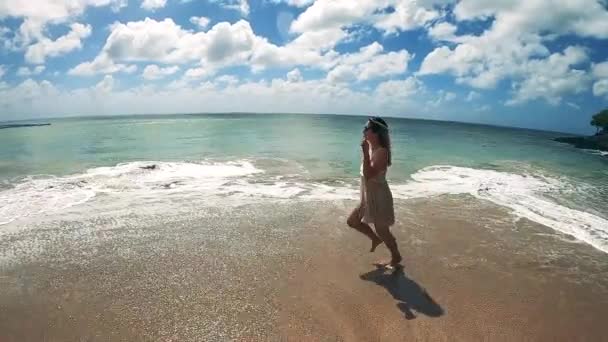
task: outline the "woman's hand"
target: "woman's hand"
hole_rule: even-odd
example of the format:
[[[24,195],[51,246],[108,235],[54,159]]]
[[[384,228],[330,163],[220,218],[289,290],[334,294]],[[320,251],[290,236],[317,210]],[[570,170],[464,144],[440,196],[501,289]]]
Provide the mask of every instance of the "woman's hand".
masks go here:
[[[361,143],[361,147],[364,154],[369,154],[369,142],[365,139],[363,139]]]
[[[361,143],[362,153],[363,154],[362,159],[362,169],[365,179],[369,179],[370,177],[369,176],[371,172],[371,164],[369,148],[369,142],[365,139],[363,139]]]

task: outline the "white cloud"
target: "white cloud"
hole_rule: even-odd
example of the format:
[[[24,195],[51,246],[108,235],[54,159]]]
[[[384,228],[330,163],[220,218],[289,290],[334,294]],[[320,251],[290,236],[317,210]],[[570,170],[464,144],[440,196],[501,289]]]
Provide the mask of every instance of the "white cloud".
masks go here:
[[[369,61],[361,64],[358,68],[360,70],[359,79],[362,80],[367,80],[382,77],[403,74],[407,69],[408,63],[412,56],[405,50],[402,50],[397,52],[393,51],[388,53],[379,55],[373,58]]]
[[[447,22],[441,22],[436,24],[429,29],[428,33],[430,37],[436,40],[443,41],[449,41],[455,39],[455,34],[457,30],[457,26]]]
[[[202,91],[207,96],[224,97],[243,95],[253,103],[257,94],[266,105],[274,97],[286,107],[288,101],[305,106],[310,94],[327,91],[336,96],[361,96],[374,105],[393,110],[425,91],[417,77],[403,79],[413,56],[407,50],[385,51],[383,46],[376,42],[349,53],[342,53],[342,43],[354,44],[355,31],[377,29],[385,35],[418,28],[428,29],[428,37],[440,44],[424,58],[417,75],[451,74],[457,83],[481,89],[492,89],[502,82],[511,81],[512,98],[506,103],[512,105],[540,99],[552,104],[565,103],[566,96],[591,89],[594,95],[608,97],[608,62],[590,63],[586,51],[578,46],[556,51],[555,39],[561,35],[575,35],[600,39],[608,39],[608,12],[599,1],[577,0],[520,0],[491,2],[479,0],[317,0],[270,0],[301,8],[293,11],[301,14],[292,22],[293,15],[286,21],[283,45],[276,45],[264,37],[256,35],[248,21],[222,22],[210,26],[210,18],[194,16],[183,28],[171,19],[150,19],[114,24],[109,27],[109,35],[97,55],[70,69],[69,75],[106,75],[101,82],[87,91],[107,93],[118,104],[124,97],[115,90],[113,73],[137,71],[136,63],[150,64],[140,73],[144,79],[159,79],[183,69],[185,74],[164,90],[159,82],[146,82],[148,88],[140,87],[127,92],[146,101],[150,93],[169,95],[171,99],[186,100],[182,96]],[[14,33],[0,27],[0,34],[6,45],[23,50],[26,62],[37,64],[80,48],[91,32],[91,26],[76,23],[88,7],[110,6],[118,9],[126,4],[126,0],[71,0],[37,1],[21,3],[15,1],[0,5],[0,20],[9,17],[24,20]],[[225,68],[237,65],[247,66],[255,73],[268,69],[288,72],[280,79],[256,82],[241,82],[228,74],[212,79]],[[247,0],[210,0],[221,6],[238,11],[245,17],[251,11]],[[484,26],[480,19],[490,23],[482,33],[457,35],[464,21],[470,27]],[[448,105],[458,95],[443,91],[430,103]],[[144,8],[152,10],[166,6],[166,0],[142,0],[137,2]],[[64,36],[51,39],[47,33],[53,25],[72,28]],[[462,93],[463,100],[474,102],[481,96],[472,90]],[[32,69],[22,66],[16,73],[28,77],[35,74],[40,65]],[[326,97],[321,98],[329,108],[347,108]],[[311,69],[328,73],[321,79],[311,80]],[[22,89],[49,86],[30,81]],[[447,3],[454,3],[454,15],[447,13],[452,7],[440,8]],[[375,89],[368,88],[377,82],[359,83],[375,79],[381,82]],[[357,91],[353,90],[351,82],[356,83]],[[300,70],[306,71],[306,81]]]
[[[0,80],[3,77],[6,71],[6,67],[4,65],[0,65]]]
[[[275,3],[279,3],[283,2],[291,6],[298,7],[306,7],[313,3],[316,0],[271,0]]]
[[[603,39],[608,38],[608,12],[600,1],[577,0],[557,0],[551,1],[537,0],[492,1],[478,0],[462,0],[454,7],[454,14],[458,20],[473,20],[494,17],[495,19],[491,31],[501,32],[505,35],[528,33],[572,34]]]
[[[165,7],[167,0],[143,0],[141,6],[141,8],[148,10],[153,11],[157,9]]]
[[[591,73],[595,81],[592,87],[592,91],[594,95],[599,97],[603,96],[608,98],[608,61],[606,61],[601,63],[593,64],[591,69]]]
[[[25,76],[25,77],[33,75],[37,75],[41,73],[45,70],[45,66],[44,65],[40,65],[31,69],[27,67],[21,67],[18,69],[16,74],[19,76]]]
[[[438,90],[440,91],[436,92],[437,96],[435,100],[431,100],[427,102],[427,106],[428,105],[432,107],[438,107],[443,104],[454,101],[457,97],[455,93],[443,90]]]
[[[595,62],[592,66],[592,75],[596,78],[598,79],[603,78],[608,78],[608,60],[604,62],[595,64]]]
[[[473,91],[470,91],[466,98],[467,103],[468,102],[471,102],[476,100],[479,99],[481,95],[477,92]]]
[[[246,17],[249,15],[250,9],[249,5],[247,0],[211,0],[211,2],[213,2],[217,3],[221,6],[228,9],[236,10],[240,12],[242,16]]]
[[[68,72],[69,75],[80,76],[90,76],[98,74],[110,74],[120,72],[129,73],[133,73],[137,70],[137,66],[133,65],[119,64],[114,63],[114,61],[104,53],[103,53],[90,62],[86,62],[82,63],[71,69]]]
[[[225,22],[219,23],[206,32],[191,32],[183,29],[169,18],[159,21],[147,18],[142,21],[125,23],[117,23],[112,26],[110,34],[98,58],[104,56],[113,62],[126,62],[143,61],[169,63],[187,63],[198,60],[202,63],[211,63],[227,65],[246,60],[250,56],[255,44],[260,40],[253,32],[248,22],[242,20],[232,24]]]
[[[512,105],[524,103],[536,99],[544,99],[549,103],[555,105],[560,103],[563,95],[573,93],[579,93],[588,88],[588,78],[586,72],[582,70],[573,69],[573,67],[587,61],[588,57],[584,49],[577,47],[568,47],[561,53],[555,53],[545,59],[531,60],[522,66],[522,73],[523,81],[515,83],[515,97],[507,102],[508,105]]]
[[[114,80],[112,76],[110,75],[105,75],[103,79],[98,83],[95,85],[94,89],[99,92],[104,93],[108,93],[112,91],[114,87]]]
[[[31,79],[25,79],[23,82],[16,86],[11,88],[6,88],[0,91],[0,106],[4,105],[5,106],[10,105],[27,107],[29,104],[42,98],[50,100],[60,92],[48,81],[44,80],[40,82],[37,82]]]
[[[357,65],[368,62],[379,55],[381,55],[384,50],[383,46],[377,42],[374,42],[366,46],[360,48],[358,52],[350,53],[338,56],[336,59],[336,63],[343,65]]]
[[[317,0],[309,7],[292,23],[291,30],[295,32],[303,32],[320,30],[324,30],[332,28],[340,28],[344,26],[348,26],[364,20],[370,16],[376,9],[386,1],[366,0],[359,1],[341,0]]]
[[[239,83],[239,79],[236,77],[232,75],[223,75],[216,78],[214,79],[215,83],[221,83],[221,84],[233,86]]]
[[[367,46],[363,47],[356,53],[346,54],[335,59],[337,66],[328,73],[327,77],[330,82],[348,82],[356,79],[362,81],[384,77],[403,74],[407,70],[408,62],[412,57],[405,49],[397,52],[393,51],[386,53],[382,53],[384,49],[379,43],[375,42]]]
[[[301,74],[300,70],[296,68],[292,70],[286,74],[286,77],[289,82],[299,82],[303,81],[303,77]]]
[[[207,32],[203,59],[211,63],[223,65],[227,65],[241,62],[249,58],[256,44],[260,42],[260,38],[254,34],[248,22],[244,21],[240,21],[232,25],[228,23],[219,23]]]
[[[10,47],[19,49],[25,48],[32,43],[40,40],[49,39],[44,35],[44,31],[49,24],[63,24],[71,22],[77,17],[83,14],[87,7],[97,7],[110,6],[113,10],[118,10],[126,5],[126,0],[56,0],[52,1],[44,0],[31,0],[29,1],[3,1],[0,5],[0,19],[7,18],[14,18],[23,19],[14,39],[10,42],[4,42]]]
[[[391,80],[380,83],[376,89],[375,92],[379,97],[385,100],[401,100],[405,98],[408,98],[420,92],[423,88],[422,84],[419,80],[414,77],[410,77],[404,80]]]
[[[199,28],[204,29],[209,25],[210,21],[210,19],[206,17],[200,17],[194,16],[190,18],[190,22],[193,24],[198,26]]]
[[[181,78],[176,80],[171,81],[168,85],[167,84],[166,90],[170,91],[174,91],[174,90],[186,88],[191,80],[189,80],[184,77]]]
[[[111,59],[115,61],[152,61],[171,62],[170,59],[178,59],[183,56],[189,58],[183,62],[186,62],[200,58],[201,52],[196,50],[196,45],[201,44],[205,33],[199,34],[193,34],[183,30],[180,26],[175,24],[172,19],[168,18],[161,21],[157,21],[153,19],[147,18],[142,21],[114,24],[103,48],[102,53],[107,55]],[[171,54],[176,55],[172,58]]]
[[[112,0],[110,6],[111,6],[111,10],[116,13],[120,11],[123,8],[128,6],[128,0]]]
[[[300,35],[287,45],[286,47],[298,50],[305,50],[326,51],[334,47],[339,42],[346,38],[347,36],[346,32],[338,28],[328,28],[328,29],[305,32]]]
[[[595,82],[592,89],[594,95],[599,97],[600,96],[604,96],[608,99],[608,79],[602,79],[602,80]]]
[[[354,67],[350,65],[339,65],[333,69],[327,74],[327,78],[329,82],[334,83],[345,83],[353,81],[357,78],[357,74]]]
[[[250,11],[250,8],[248,3],[247,0],[241,0],[239,1],[239,5],[238,7],[240,11],[243,16],[248,16]]]
[[[11,36],[11,31],[8,27],[0,26],[0,39],[1,43],[0,48],[2,48],[6,50],[10,50],[13,48],[13,44],[10,34]]]
[[[566,106],[567,105],[572,108],[578,110],[582,109],[581,108],[578,104],[571,102],[566,102]]]
[[[384,30],[388,33],[393,33],[397,31],[406,31],[414,29],[418,27],[422,27],[428,23],[440,17],[440,13],[434,10],[423,7],[416,0],[399,0],[393,5],[394,9],[394,12],[379,17],[375,24],[376,27]]]
[[[475,111],[480,112],[487,112],[491,110],[491,107],[490,106],[486,104],[476,108]]]
[[[345,36],[345,32],[339,29],[309,32],[300,35],[285,46],[276,46],[263,37],[256,36],[248,22],[241,20],[233,24],[226,22],[219,22],[206,32],[194,32],[183,29],[169,18],[159,21],[148,18],[142,21],[114,24],[108,37],[100,53],[93,61],[83,63],[72,70],[72,74],[88,75],[98,73],[110,73],[120,71],[126,67],[125,63],[136,62],[151,62],[167,64],[183,64],[196,62],[206,70],[218,70],[229,65],[248,65],[256,72],[269,67],[287,67],[299,65],[307,65],[327,68],[331,60],[338,54],[330,49]],[[402,53],[398,56],[389,56],[394,59],[403,58]]]
[[[103,114],[100,111],[104,106],[105,99],[120,93],[115,91],[114,82],[112,77],[107,75],[98,83],[88,88],[83,88],[66,91],[61,91],[55,87],[52,83],[46,80],[38,82],[31,79],[27,79],[13,88],[0,89],[0,106],[3,106],[6,111],[14,113],[11,119],[24,119],[23,114],[28,115],[25,117],[35,117],[42,114],[46,116],[50,114],[54,115],[77,114],[80,110],[84,110],[89,114]],[[7,116],[10,120],[11,115]]]
[[[368,23],[385,32],[390,33],[409,30],[426,25],[429,22],[440,17],[439,13],[432,8],[433,2],[421,2],[413,0],[360,0],[356,1],[348,0],[317,0],[309,7],[292,23],[291,30],[295,32],[303,32],[348,27],[358,23]],[[382,11],[389,7],[393,8],[392,12]]]
[[[199,67],[195,68],[192,68],[187,70],[184,74],[184,78],[187,79],[197,79],[206,78],[215,74],[216,70],[211,68]]]
[[[119,6],[124,5],[124,0],[69,0],[71,1],[59,0],[52,1],[44,0],[32,0],[28,1],[4,1],[0,7],[0,17],[5,17],[26,18],[39,21],[44,23],[48,22],[59,23],[65,22],[72,18],[82,14],[87,7]]]
[[[468,84],[476,88],[489,89],[496,87],[499,81],[518,72],[518,69],[532,57],[537,56],[545,56],[548,52],[546,48],[540,44],[537,37],[529,37],[523,41],[505,39],[497,41],[490,37],[483,36],[478,38],[470,38],[467,43],[457,45],[454,49],[444,46],[437,48],[427,55],[421,65],[419,74],[423,75],[447,73],[454,75],[459,83]]]
[[[317,50],[298,47],[291,43],[285,46],[278,46],[266,42],[263,44],[259,44],[254,50],[249,64],[254,72],[258,72],[267,68],[278,67],[290,67],[298,65],[304,65],[322,67],[327,63],[331,63],[331,59],[335,57],[336,53],[330,52],[323,54]]]
[[[81,115],[93,115],[129,113],[224,112],[238,111],[257,112],[347,113],[362,113],[376,112],[388,115],[403,114],[407,112],[417,113],[415,109],[420,107],[415,103],[422,85],[413,78],[404,80],[384,82],[375,89],[363,91],[352,90],[348,86],[331,84],[323,80],[304,80],[297,76],[297,72],[291,72],[289,76],[266,81],[236,83],[232,77],[221,77],[213,82],[188,83],[180,81],[172,83],[170,87],[152,86],[140,86],[129,89],[117,89],[113,78],[109,74],[100,82],[92,87],[44,93],[39,89],[31,93],[27,101],[22,93],[0,90],[0,102],[7,107],[5,118],[23,117],[18,115],[34,116],[44,111],[45,115],[67,115],[77,113]],[[41,88],[43,85],[31,81],[30,88]]]
[[[44,37],[40,39],[34,44],[28,47],[25,54],[25,58],[27,62],[35,64],[43,63],[47,57],[54,57],[59,56],[82,47],[82,43],[81,40],[87,37],[91,34],[91,26],[78,23],[74,23],[70,26],[71,30],[65,35],[53,40]]]
[[[444,97],[445,101],[452,101],[456,99],[456,94],[452,92],[446,92]]]
[[[173,66],[162,68],[157,65],[149,65],[144,68],[142,75],[146,80],[154,80],[162,78],[171,75],[175,73],[179,70],[179,66]]]
[[[346,33],[343,30],[334,28],[321,31],[312,31],[303,33],[286,45],[282,46],[277,46],[268,42],[265,38],[257,40],[249,65],[255,72],[274,67],[290,67],[298,65],[309,66],[326,69],[331,67],[334,59],[339,55],[331,49],[340,41],[346,37]]]
[[[435,30],[431,29],[431,35],[437,39],[458,43],[455,47],[443,46],[437,48],[427,55],[423,61],[419,73],[421,75],[446,73],[455,76],[458,83],[467,84],[476,88],[495,88],[502,79],[526,79],[515,84],[520,90],[510,104],[541,98],[552,103],[558,103],[562,96],[568,93],[577,93],[587,83],[587,78],[575,69],[559,69],[559,81],[552,85],[544,81],[542,77],[555,76],[555,72],[543,76],[535,72],[533,81],[527,74],[534,65],[556,63],[549,60],[551,52],[544,43],[561,35],[571,34],[602,39],[608,37],[608,12],[599,1],[573,0],[558,0],[552,1],[534,0],[501,1],[463,0],[457,3],[454,10],[454,16],[457,21],[493,20],[489,28],[479,35],[466,35],[456,36],[450,27],[437,25]],[[548,87],[541,90],[528,88],[533,85]],[[522,91],[531,91],[531,95],[522,95]],[[535,62],[544,58],[545,62]],[[572,82],[582,82],[576,86]]]
[[[463,74],[467,72],[469,67],[467,64],[450,64],[451,61],[455,61],[456,57],[455,58],[456,53],[447,46],[444,46],[433,49],[424,59],[420,67],[419,74],[424,75],[451,72],[457,75]],[[472,58],[471,57],[465,62],[470,62]]]

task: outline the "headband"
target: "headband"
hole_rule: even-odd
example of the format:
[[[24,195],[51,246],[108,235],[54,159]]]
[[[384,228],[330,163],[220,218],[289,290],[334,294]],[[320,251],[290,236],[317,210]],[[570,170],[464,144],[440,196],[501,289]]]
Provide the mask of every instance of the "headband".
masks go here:
[[[369,118],[369,121],[379,126],[388,131],[389,129],[387,125],[383,124],[383,123],[378,121],[374,118]]]

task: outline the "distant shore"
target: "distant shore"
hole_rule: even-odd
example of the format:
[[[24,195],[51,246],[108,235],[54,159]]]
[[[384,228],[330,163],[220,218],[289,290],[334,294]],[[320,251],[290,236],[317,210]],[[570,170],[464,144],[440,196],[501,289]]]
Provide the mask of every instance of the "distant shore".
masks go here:
[[[608,151],[608,134],[601,135],[589,136],[567,137],[559,137],[554,139],[555,141],[563,143],[571,144],[577,148],[584,149],[588,149],[604,151]]]
[[[49,123],[42,123],[38,124],[0,124],[0,129],[14,128],[27,127],[49,126],[52,125]]]

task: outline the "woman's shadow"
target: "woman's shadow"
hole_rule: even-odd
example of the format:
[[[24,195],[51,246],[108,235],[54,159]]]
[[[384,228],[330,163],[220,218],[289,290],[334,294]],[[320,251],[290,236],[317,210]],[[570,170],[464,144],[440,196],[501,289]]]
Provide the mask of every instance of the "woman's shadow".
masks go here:
[[[425,289],[413,280],[407,277],[402,268],[398,268],[390,270],[382,266],[376,265],[377,269],[361,275],[360,278],[364,280],[373,282],[385,288],[398,302],[397,307],[405,314],[405,318],[409,320],[417,318],[414,312],[423,314],[432,317],[438,317],[443,315],[444,311],[439,304],[435,302]]]

